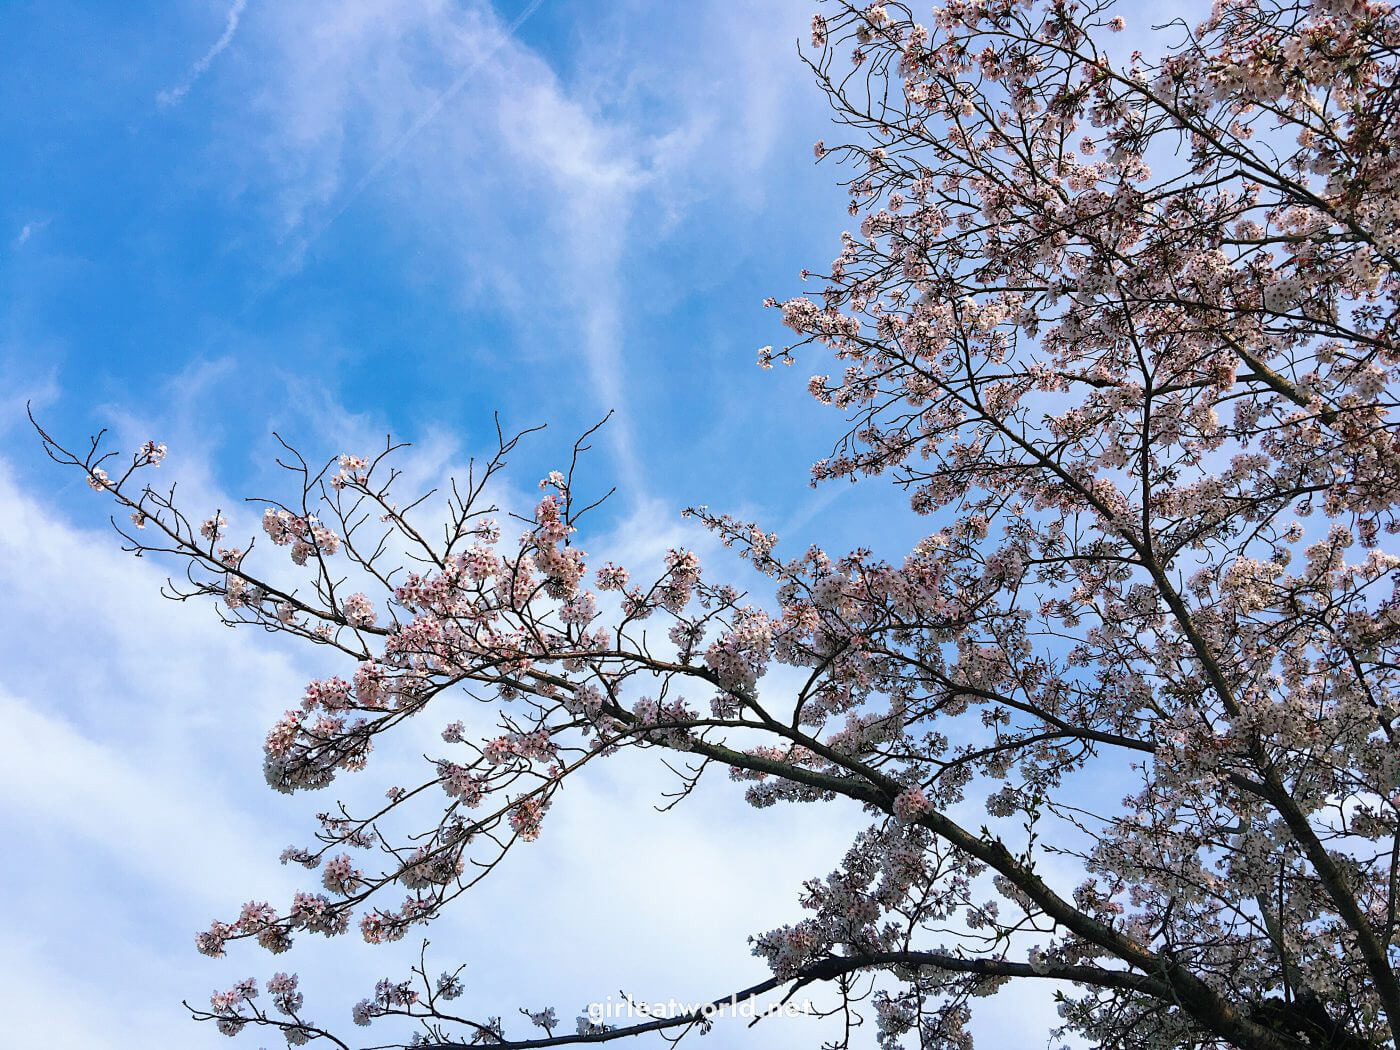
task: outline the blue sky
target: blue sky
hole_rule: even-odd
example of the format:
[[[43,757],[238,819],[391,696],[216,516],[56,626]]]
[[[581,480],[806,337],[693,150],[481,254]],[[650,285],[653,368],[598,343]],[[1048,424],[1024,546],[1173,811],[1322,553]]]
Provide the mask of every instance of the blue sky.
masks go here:
[[[318,457],[367,449],[387,431],[418,443],[414,472],[432,478],[486,445],[497,409],[508,427],[550,423],[511,475],[522,488],[556,465],[578,431],[616,410],[591,469],[599,490],[619,484],[594,552],[644,559],[687,534],[675,514],[695,501],[758,518],[792,545],[906,547],[921,523],[889,525],[892,495],[877,486],[810,491],[805,471],[828,450],[840,421],[805,396],[806,368],[760,372],[755,348],[784,338],[763,296],[796,294],[799,269],[830,260],[847,221],[834,167],[812,164],[810,143],[830,135],[824,103],[794,53],[810,14],[809,0],[670,4],[544,0],[509,32],[529,4],[515,0],[265,0],[114,4],[15,0],[0,7],[0,136],[6,158],[0,216],[0,579],[6,598],[0,635],[0,760],[9,919],[0,933],[0,1001],[17,1046],[230,1045],[210,1029],[193,1029],[177,1003],[274,965],[251,950],[215,963],[194,955],[191,934],[249,897],[285,898],[295,879],[275,858],[326,801],[272,798],[258,775],[260,736],[309,679],[331,673],[319,656],[220,628],[210,612],[161,601],[161,567],[121,555],[88,488],[46,463],[22,413],[28,400],[49,429],[73,439],[109,425],[126,447],[151,436],[171,446],[167,469],[198,505],[230,506],[232,496],[268,491],[274,428]],[[650,811],[663,773],[646,766],[606,771],[572,797],[573,814],[432,933],[439,963],[467,960],[471,1005],[494,1013],[555,1003],[563,1014],[622,987],[653,998],[714,996],[764,976],[743,938],[795,918],[800,880],[829,871],[859,825],[858,814],[748,809],[724,783],[664,819]],[[347,1008],[417,947],[374,951],[344,940],[344,954],[308,941],[287,964],[318,975],[308,995],[312,1017],[345,1026]],[[979,1025],[990,1037],[1041,1046],[1051,1015],[1041,999],[1002,998]],[[812,1045],[801,1021],[777,1021],[762,1046]],[[736,1029],[709,1036],[707,1046],[754,1045]]]
[[[551,422],[559,440],[617,408],[604,472],[626,483],[628,499],[655,496],[675,505],[722,496],[780,516],[804,498],[804,469],[823,452],[833,423],[801,393],[803,375],[766,376],[751,365],[756,347],[783,337],[762,296],[797,291],[797,270],[829,260],[846,219],[832,169],[812,165],[809,144],[825,132],[824,104],[794,56],[806,4],[711,4],[681,12],[666,5],[542,2],[508,39],[503,30],[529,5],[438,2],[270,5],[253,0],[245,6],[11,4],[2,13],[8,81],[0,130],[13,156],[4,207],[6,312],[0,330],[7,384],[37,395],[55,426],[85,428],[105,405],[132,411],[163,385],[168,402],[228,399],[246,411],[199,411],[212,443],[257,449],[272,424],[335,452],[323,419],[295,396],[326,399],[410,438],[438,426],[471,442],[498,408],[509,423]],[[225,456],[221,476],[235,486],[256,464]],[[411,139],[408,132],[461,77],[466,81]],[[240,12],[232,37],[212,58],[233,10]]]

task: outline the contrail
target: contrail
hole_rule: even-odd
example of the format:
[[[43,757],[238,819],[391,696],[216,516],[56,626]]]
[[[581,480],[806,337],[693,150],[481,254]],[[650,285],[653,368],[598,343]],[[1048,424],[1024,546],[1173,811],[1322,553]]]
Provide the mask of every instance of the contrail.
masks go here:
[[[163,107],[171,106],[179,102],[207,70],[215,59],[228,47],[237,31],[241,17],[247,5],[247,0],[235,0],[228,12],[224,31],[213,45],[191,68],[183,82],[173,88],[164,90],[157,94],[157,103]]]
[[[507,26],[493,47],[467,66],[449,86],[435,98],[402,134],[384,151],[355,183],[332,213],[299,243],[280,268],[265,285],[256,291],[244,312],[278,285],[289,275],[296,261],[337,222],[363,192],[379,175],[467,84],[472,77],[542,4],[545,0],[531,0]]]

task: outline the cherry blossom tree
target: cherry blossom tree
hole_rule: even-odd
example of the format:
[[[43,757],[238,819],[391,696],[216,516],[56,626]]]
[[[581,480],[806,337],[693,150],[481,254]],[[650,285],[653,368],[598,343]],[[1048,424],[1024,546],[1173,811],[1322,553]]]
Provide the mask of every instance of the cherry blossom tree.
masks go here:
[[[312,683],[266,736],[267,783],[281,792],[324,789],[343,772],[366,770],[411,716],[441,724],[442,747],[414,788],[392,788],[377,811],[328,810],[309,844],[283,854],[318,883],[285,903],[248,902],[197,935],[198,950],[217,957],[246,939],[279,954],[301,933],[384,942],[406,937],[549,827],[551,802],[591,763],[673,752],[682,794],[738,780],[751,803],[859,808],[869,825],[800,896],[809,917],[752,939],[770,973],[754,991],[825,990],[850,1045],[966,1047],[973,1001],[1015,981],[1056,987],[1066,1038],[1105,1047],[1394,1048],[1400,1029],[1400,592],[1396,300],[1400,287],[1400,18],[1390,5],[1366,0],[1224,0],[1197,26],[1176,22],[1153,31],[1154,57],[1121,47],[1124,19],[1100,0],[950,0],[932,12],[831,2],[814,18],[804,55],[845,139],[815,153],[843,162],[858,231],[846,234],[816,293],[776,303],[796,342],[759,352],[761,365],[836,358],[809,388],[847,421],[814,482],[882,475],[904,488],[931,533],[900,560],[817,549],[779,555],[775,534],[703,507],[689,512],[769,582],[768,594],[748,597],[679,548],[654,567],[587,563],[588,502],[577,469],[587,436],[517,527],[488,498],[519,438],[508,436],[443,497],[397,495],[396,446],[319,465],[288,449],[289,494],[262,505],[264,540],[234,542],[219,511],[188,514],[151,478],[166,449],[151,442],[123,461],[99,439],[76,453],[44,434],[47,450],[120,506],[127,545],[184,566],[176,598],[210,598],[227,621],[294,635],[343,663],[342,672]],[[356,1024],[417,1023],[412,1045],[542,1047],[705,1029],[708,1010],[615,1027],[550,1009],[456,1017],[460,973],[433,974],[425,959],[415,972],[384,980],[352,1012]],[[347,1026],[311,1023],[294,975],[237,985],[193,1012],[231,1035],[255,1026],[348,1048]]]

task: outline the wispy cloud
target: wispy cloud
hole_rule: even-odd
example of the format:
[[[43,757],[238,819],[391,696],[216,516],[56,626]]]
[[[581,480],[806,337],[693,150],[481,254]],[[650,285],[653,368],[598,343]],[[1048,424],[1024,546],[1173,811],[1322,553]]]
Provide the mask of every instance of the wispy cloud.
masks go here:
[[[675,141],[664,127],[660,133],[601,116],[587,98],[578,98],[539,55],[515,38],[516,31],[544,2],[529,0],[509,20],[486,5],[450,6],[410,2],[387,9],[281,8],[268,27],[269,68],[253,110],[269,120],[261,131],[292,248],[254,290],[252,303],[260,301],[310,262],[311,250],[373,185],[378,208],[388,203],[416,242],[430,241],[454,276],[498,299],[532,328],[570,318],[569,332],[592,387],[595,414],[620,410],[608,433],[621,479],[632,493],[640,492],[641,476],[626,410],[621,351],[620,263],[636,196],[671,159]],[[554,288],[562,309],[540,312],[537,297],[541,287]]]
[[[194,63],[182,81],[173,87],[160,91],[156,96],[158,104],[163,107],[170,107],[181,101],[210,67],[213,62],[232,42],[238,29],[240,21],[247,4],[247,0],[234,0],[226,16],[225,27],[221,35],[202,57]]]
[[[26,222],[11,242],[13,248],[17,249],[22,247],[28,243],[34,235],[50,224],[48,220]]]
[[[379,155],[365,172],[337,203],[334,209],[300,242],[294,255],[298,258],[348,210],[364,191],[442,111],[468,84],[473,76],[542,4],[544,0],[531,0],[493,41],[486,51],[468,65],[447,88],[440,93],[413,121],[408,128]]]

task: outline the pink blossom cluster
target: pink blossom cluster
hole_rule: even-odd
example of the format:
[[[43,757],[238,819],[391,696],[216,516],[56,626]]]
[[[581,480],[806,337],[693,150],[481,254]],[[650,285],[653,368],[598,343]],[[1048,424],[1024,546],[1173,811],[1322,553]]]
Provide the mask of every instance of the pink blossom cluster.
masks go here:
[[[338,491],[350,485],[365,486],[368,482],[369,461],[364,457],[342,454],[338,460],[338,470],[331,478],[331,486]]]
[[[304,565],[310,555],[327,556],[336,554],[341,544],[339,536],[313,516],[308,517],[295,515],[287,510],[270,507],[265,510],[263,517],[263,529],[276,546],[291,546],[290,556],[295,565]]]

